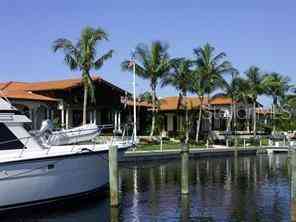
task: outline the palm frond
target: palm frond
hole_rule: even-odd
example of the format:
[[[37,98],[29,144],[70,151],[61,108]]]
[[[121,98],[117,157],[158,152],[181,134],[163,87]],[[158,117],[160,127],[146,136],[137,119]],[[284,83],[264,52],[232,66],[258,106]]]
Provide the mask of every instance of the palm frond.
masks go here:
[[[121,63],[121,68],[124,72],[125,71],[133,72],[133,65],[132,65],[134,61],[128,60],[126,60]],[[135,70],[137,75],[142,78],[146,79],[149,77],[147,77],[145,69],[140,65],[136,63],[135,66]]]
[[[52,47],[54,52],[58,51],[59,50],[64,50],[64,51],[66,54],[73,53],[76,49],[72,42],[69,40],[64,38],[60,38],[58,39],[53,42],[53,46]]]
[[[94,68],[96,69],[100,69],[103,65],[105,61],[111,58],[112,58],[112,57],[114,50],[109,50],[108,52],[96,60],[94,64]]]
[[[68,64],[68,65],[70,69],[70,70],[74,70],[78,69],[78,62],[72,55],[68,54],[66,54],[64,59],[66,64]]]

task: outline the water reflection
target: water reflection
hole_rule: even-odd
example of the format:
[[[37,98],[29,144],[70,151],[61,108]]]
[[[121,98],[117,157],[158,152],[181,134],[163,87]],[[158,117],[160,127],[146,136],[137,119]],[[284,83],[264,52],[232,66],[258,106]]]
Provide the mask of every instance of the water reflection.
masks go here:
[[[120,171],[121,197],[121,208],[109,208],[109,201],[107,197],[100,194],[94,198],[76,202],[52,209],[53,206],[39,210],[28,211],[6,215],[0,221],[49,221],[53,222],[84,221],[115,221],[126,221],[130,222],[147,221],[269,221],[271,217],[273,221],[290,221],[290,216],[296,215],[296,202],[290,204],[290,189],[287,159],[287,154],[278,154],[273,156],[263,155],[234,158],[229,157],[190,160],[190,195],[180,195],[180,162],[178,161],[148,163],[135,166],[129,165],[122,166]]]
[[[139,186],[143,187],[139,195],[138,214],[140,221],[265,221],[269,218],[276,218],[276,221],[290,221],[289,196],[289,178],[287,172],[288,168],[286,163],[287,155],[283,154],[278,154],[272,157],[265,155],[240,157],[236,159],[232,158],[201,159],[191,160],[190,165],[190,193],[189,197],[180,195],[180,163],[176,161],[157,168],[145,169],[139,169]],[[131,208],[123,207],[122,212],[122,217],[128,221],[130,212],[136,210]],[[130,192],[127,186],[123,197],[127,199],[134,194]],[[150,181],[147,181],[147,174],[149,175]]]

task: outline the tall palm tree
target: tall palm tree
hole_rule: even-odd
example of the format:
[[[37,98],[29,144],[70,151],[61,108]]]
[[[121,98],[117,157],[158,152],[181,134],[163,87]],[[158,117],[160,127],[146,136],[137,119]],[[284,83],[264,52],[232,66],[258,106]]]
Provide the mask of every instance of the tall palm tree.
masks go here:
[[[152,96],[152,120],[151,127],[150,136],[154,136],[155,127],[157,106],[156,101],[156,89],[161,78],[168,73],[170,67],[168,51],[168,45],[163,43],[159,41],[153,41],[150,48],[145,44],[138,44],[135,49],[134,54],[136,59],[135,64],[135,68],[136,74],[140,77],[144,79],[148,79],[150,81],[150,85]],[[124,60],[121,65],[123,70],[131,71],[133,70],[130,64],[135,61],[129,60]]]
[[[285,95],[289,90],[292,86],[289,84],[290,80],[289,78],[281,75],[281,74],[273,72],[274,73],[267,74],[265,75],[263,80],[262,82],[265,94],[271,96],[273,100],[272,107],[273,118],[274,120],[277,111],[278,105],[278,101],[280,97],[284,97]],[[276,128],[275,129],[276,125],[274,123],[273,126],[273,132],[275,132]]]
[[[225,82],[224,90],[226,94],[226,96],[230,96],[231,100],[232,100],[231,109],[231,115],[229,120],[227,124],[227,131],[229,131],[231,127],[231,123],[233,122],[233,127],[236,128],[236,102],[238,101],[240,92],[239,83],[239,74],[238,72],[234,72],[232,73],[231,74],[232,78],[231,78],[230,82]]]
[[[257,130],[256,128],[257,124],[256,108],[257,106],[257,99],[259,95],[263,94],[264,90],[262,83],[264,77],[259,68],[255,66],[251,66],[245,73],[247,78],[249,90],[249,95],[252,101],[253,107],[253,135],[256,136]]]
[[[237,100],[238,101],[244,105],[244,109],[246,114],[245,119],[246,117],[246,127],[248,132],[250,132],[250,122],[248,116],[249,118],[249,106],[251,99],[250,93],[250,89],[249,82],[245,79],[239,76],[235,78],[233,82],[233,87],[235,87],[235,89],[234,91],[236,95],[234,96]]]
[[[105,54],[97,58],[97,43],[104,40],[108,41],[108,36],[104,30],[100,28],[85,27],[82,31],[79,40],[74,44],[71,40],[64,38],[60,38],[53,42],[53,48],[54,52],[61,50],[63,50],[65,56],[64,58],[65,62],[71,70],[79,70],[82,75],[82,80],[84,87],[83,117],[83,124],[86,124],[86,120],[87,106],[88,96],[90,96],[92,103],[95,103],[95,97],[94,86],[89,72],[93,69],[97,70],[101,68],[106,60],[112,57],[113,51],[114,50],[110,50]]]
[[[189,117],[188,113],[187,96],[188,92],[191,91],[192,87],[191,89],[192,72],[191,68],[193,64],[191,60],[187,60],[184,58],[175,58],[177,59],[173,59],[170,61],[171,67],[171,69],[169,73],[163,78],[162,83],[162,87],[169,85],[173,86],[178,92],[179,90],[179,103],[185,111],[185,130],[186,138],[185,142],[188,143],[189,139]]]
[[[225,85],[225,81],[223,77],[224,74],[232,72],[234,69],[229,61],[225,60],[226,54],[223,52],[215,54],[215,48],[208,43],[202,47],[194,49],[194,54],[196,58],[195,60],[196,66],[193,77],[193,91],[198,95],[200,103],[199,110],[199,115],[197,124],[196,137],[196,142],[198,142],[199,138],[200,125],[202,116],[202,107],[204,100],[204,96],[207,95],[209,101],[209,98],[212,92],[219,88],[223,88]],[[211,130],[211,115],[210,113],[209,122],[210,132]]]

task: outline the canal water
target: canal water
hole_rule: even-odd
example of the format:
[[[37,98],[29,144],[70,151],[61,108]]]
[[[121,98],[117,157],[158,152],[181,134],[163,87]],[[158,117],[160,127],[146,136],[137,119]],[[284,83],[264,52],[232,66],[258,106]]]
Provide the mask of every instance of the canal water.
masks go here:
[[[223,221],[231,222],[238,221],[290,221],[290,196],[288,158],[286,154],[243,156],[236,159],[232,157],[194,159],[190,160],[190,193],[188,197],[180,195],[180,161],[138,163],[121,166],[120,175],[121,199],[121,208],[110,210],[108,195],[103,193],[97,194],[91,198],[68,201],[66,203],[15,211],[1,216],[0,221],[45,222],[66,222],[83,221],[90,222],[113,221],[125,221],[129,222],[138,221]]]

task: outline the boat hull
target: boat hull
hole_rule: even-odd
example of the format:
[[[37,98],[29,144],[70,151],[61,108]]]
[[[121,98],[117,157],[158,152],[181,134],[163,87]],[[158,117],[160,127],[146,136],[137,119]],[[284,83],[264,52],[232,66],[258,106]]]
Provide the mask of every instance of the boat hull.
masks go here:
[[[98,152],[85,152],[71,155],[55,157],[50,157],[32,160],[18,161],[11,163],[0,164],[0,210],[4,210],[43,203],[49,201],[54,201],[65,198],[94,191],[106,186],[109,177],[108,162],[108,151],[102,151]],[[119,149],[119,156],[123,155],[124,149]]]

